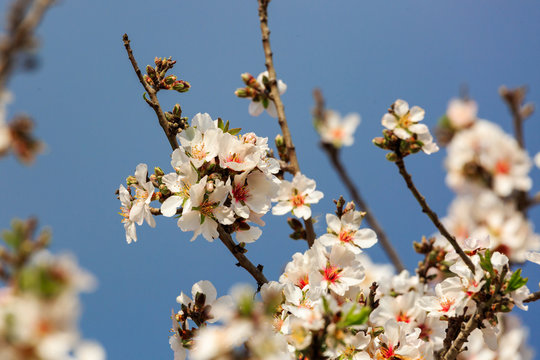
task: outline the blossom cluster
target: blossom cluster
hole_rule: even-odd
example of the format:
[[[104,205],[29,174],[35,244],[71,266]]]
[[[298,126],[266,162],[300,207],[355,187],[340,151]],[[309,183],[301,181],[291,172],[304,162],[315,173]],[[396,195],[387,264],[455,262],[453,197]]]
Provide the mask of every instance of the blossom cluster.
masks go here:
[[[136,239],[135,224],[141,225],[145,220],[151,227],[156,226],[152,215],[161,214],[167,217],[178,215],[178,225],[182,231],[193,231],[192,241],[201,234],[207,241],[212,241],[219,236],[218,225],[227,227],[228,233],[235,233],[238,243],[249,243],[258,239],[262,233],[261,229],[253,224],[262,226],[265,222],[260,218],[272,208],[271,201],[278,201],[272,212],[280,215],[290,212],[305,219],[311,218],[311,204],[318,202],[324,194],[315,190],[315,182],[299,173],[291,181],[281,180],[276,176],[280,171],[280,162],[269,155],[268,139],[257,136],[253,133],[237,135],[241,129],[229,129],[229,122],[225,123],[220,119],[214,120],[207,114],[197,114],[192,120],[191,125],[178,135],[181,146],[173,151],[171,164],[175,172],[166,174],[158,167],[149,178],[147,165],[143,164],[138,165],[134,176],[128,177],[128,189],[121,185],[119,189],[119,197],[122,204],[121,210],[128,243]],[[153,200],[158,200],[161,204],[159,209],[150,207]]]
[[[529,174],[532,167],[532,161],[527,153],[512,136],[508,135],[497,125],[486,120],[477,119],[477,104],[472,100],[458,100],[454,99],[449,104],[446,116],[441,121],[441,127],[452,128],[452,136],[447,142],[447,156],[445,165],[448,172],[446,179],[448,185],[458,193],[451,205],[447,216],[443,221],[450,231],[461,243],[470,237],[479,238],[491,238],[490,247],[507,255],[512,262],[522,263],[526,260],[525,255],[528,251],[540,249],[540,236],[534,232],[533,226],[523,211],[523,195],[532,188],[532,181]]]
[[[418,275],[412,276],[406,271],[394,276],[387,267],[372,264],[362,250],[376,244],[376,235],[372,230],[359,228],[363,213],[352,210],[340,216],[327,215],[328,233],[316,240],[314,246],[303,253],[296,253],[286,267],[278,282],[266,283],[261,290],[261,301],[254,300],[253,291],[244,287],[234,289],[231,297],[216,298],[215,289],[207,284],[205,290],[199,283],[194,286],[193,301],[181,294],[177,300],[183,307],[174,317],[171,344],[176,360],[185,358],[188,348],[193,359],[230,359],[238,357],[254,359],[280,359],[317,358],[340,359],[434,359],[435,354],[443,352],[447,329],[470,318],[493,296],[499,297],[488,309],[481,308],[484,317],[481,327],[470,340],[474,345],[460,358],[467,359],[482,354],[492,354],[492,358],[509,350],[501,347],[513,333],[514,346],[520,359],[531,359],[531,353],[523,344],[524,334],[500,330],[510,326],[497,315],[516,306],[526,310],[523,300],[530,294],[519,271],[513,273],[509,271],[508,258],[503,254],[486,249],[484,241],[469,240],[466,250],[475,266],[474,272],[454,253],[449,250],[444,259],[450,269],[444,277],[430,284]],[[478,343],[478,332],[483,336],[484,342]],[[188,319],[198,327],[190,328]],[[201,312],[206,323],[201,322]]]
[[[81,339],[78,329],[78,319],[80,315],[79,292],[93,290],[95,283],[93,276],[78,267],[74,259],[67,255],[54,256],[47,252],[43,251],[34,256],[32,260],[19,271],[13,281],[0,289],[0,359],[10,360],[105,360],[105,353],[102,347],[96,342]]]

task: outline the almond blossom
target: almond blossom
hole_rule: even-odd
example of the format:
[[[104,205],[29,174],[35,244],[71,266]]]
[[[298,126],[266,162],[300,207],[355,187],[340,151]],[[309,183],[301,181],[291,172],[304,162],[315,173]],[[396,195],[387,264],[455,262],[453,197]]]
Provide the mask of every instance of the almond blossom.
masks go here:
[[[211,242],[220,235],[217,230],[218,223],[229,225],[233,223],[234,217],[232,210],[224,206],[223,203],[230,191],[230,184],[229,186],[218,180],[214,182],[208,182],[208,185],[215,188],[207,194],[207,175],[196,184],[192,186],[189,191],[190,202],[184,209],[182,215],[178,221],[178,226],[184,231],[194,231],[194,234],[190,241],[194,241],[201,233],[205,239]]]
[[[360,116],[356,113],[352,113],[347,115],[342,119],[339,113],[330,110],[325,112],[325,116],[324,121],[322,121],[317,126],[317,130],[321,137],[321,142],[331,144],[338,149],[343,146],[351,146],[354,142],[353,134],[360,123]]]
[[[339,244],[346,247],[350,251],[358,255],[365,248],[369,248],[377,242],[377,238],[375,232],[370,229],[359,229],[361,223],[363,218],[364,214],[358,211],[347,211],[340,219],[334,214],[327,214],[326,219],[328,226],[328,233],[321,236],[319,240],[324,246],[332,246],[335,244]]]
[[[277,110],[275,104],[272,100],[264,99],[263,100],[256,98],[251,101],[249,105],[249,114],[253,116],[259,116],[265,109],[271,117],[277,118]],[[258,82],[260,89],[265,89],[269,90],[266,85],[269,78],[268,71],[264,71],[258,75],[256,81]],[[279,94],[281,95],[285,93],[287,89],[287,85],[281,80],[277,80],[277,85]]]
[[[318,203],[324,196],[322,192],[315,190],[316,184],[314,180],[307,178],[304,174],[297,173],[291,182],[284,180],[281,182],[279,190],[276,197],[272,201],[279,202],[272,209],[272,214],[277,215],[283,215],[290,212],[298,218],[309,219],[311,216],[311,204]]]
[[[433,142],[433,138],[429,131],[428,127],[424,124],[419,124],[420,121],[424,119],[425,111],[416,105],[409,109],[409,105],[405,100],[397,99],[391,107],[391,112],[384,115],[381,121],[382,125],[393,132],[397,137],[403,140],[406,140],[414,136],[422,143],[422,149],[426,154],[430,154],[439,150],[438,146]]]

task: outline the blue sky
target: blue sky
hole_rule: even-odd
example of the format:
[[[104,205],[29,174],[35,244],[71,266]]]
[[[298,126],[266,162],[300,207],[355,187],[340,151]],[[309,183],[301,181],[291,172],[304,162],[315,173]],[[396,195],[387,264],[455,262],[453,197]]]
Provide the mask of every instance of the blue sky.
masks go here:
[[[233,91],[242,85],[240,73],[257,74],[265,69],[255,0],[214,1],[133,1],[82,0],[61,2],[49,12],[39,30],[41,67],[35,72],[15,75],[9,85],[16,98],[8,113],[27,112],[37,120],[37,135],[47,143],[47,150],[32,168],[23,167],[11,158],[2,160],[0,228],[7,227],[11,218],[35,215],[54,231],[54,251],[67,250],[75,253],[83,265],[97,276],[101,285],[95,293],[84,296],[83,336],[99,340],[106,348],[110,359],[172,359],[168,343],[169,317],[179,291],[190,291],[192,284],[202,279],[211,280],[222,294],[237,282],[254,283],[219,242],[209,243],[201,238],[190,244],[191,235],[180,232],[173,219],[157,219],[157,228],[138,227],[139,243],[126,245],[115,191],[141,162],[169,170],[170,148],[151,110],[142,100],[142,89],[131,68],[122,45],[122,33],[128,33],[140,67],[153,62],[154,56],[171,56],[178,61],[174,72],[193,86],[187,94],[165,93],[159,98],[167,110],[179,101],[187,117],[202,112],[229,120],[236,127],[272,138],[280,131],[276,121],[265,114],[253,119],[247,114],[248,101],[234,97]],[[381,132],[380,118],[395,99],[401,98],[426,110],[426,123],[432,127],[464,83],[479,104],[479,116],[496,122],[510,132],[510,117],[497,92],[499,85],[529,85],[529,100],[540,104],[540,47],[538,42],[540,6],[539,2],[469,1],[436,2],[414,1],[273,1],[270,6],[271,38],[278,75],[289,87],[283,98],[303,173],[315,179],[326,198],[312,210],[322,218],[315,230],[324,232],[324,214],[332,211],[332,200],[345,192],[318,145],[318,138],[311,126],[312,88],[322,87],[329,107],[344,113],[356,111],[363,117],[352,148],[343,150],[343,158],[358,185],[411,271],[421,258],[412,252],[411,242],[434,232],[434,227],[420,210],[394,167],[370,141]],[[266,277],[276,279],[293,252],[306,250],[306,244],[289,240],[285,217],[266,216],[267,226],[261,239],[247,249],[252,262],[263,264]],[[422,192],[441,216],[454,196],[444,183],[444,150],[431,156],[420,154],[408,160],[408,167]],[[538,114],[526,122],[526,144],[532,154],[540,151]],[[529,324],[532,339],[540,337],[539,306],[532,306],[528,313],[516,311]],[[540,269],[531,264],[524,271],[533,290],[540,279]],[[387,261],[379,246],[367,252],[377,262]],[[530,218],[540,227],[540,211],[534,208]],[[534,190],[539,190],[539,170],[533,170]]]

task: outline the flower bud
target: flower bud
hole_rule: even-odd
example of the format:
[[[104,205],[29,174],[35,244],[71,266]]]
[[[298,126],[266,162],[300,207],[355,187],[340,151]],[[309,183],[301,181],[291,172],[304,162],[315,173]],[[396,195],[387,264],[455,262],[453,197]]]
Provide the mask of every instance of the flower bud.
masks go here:
[[[172,86],[173,90],[175,90],[179,92],[185,92],[189,91],[190,87],[191,87],[189,83],[185,81],[181,80],[177,80],[179,81],[175,81]]]
[[[347,203],[343,212],[344,214],[350,211],[354,211],[355,209],[355,205],[353,201],[351,201]],[[366,214],[364,213],[362,214],[364,214],[363,216]]]
[[[386,158],[388,161],[395,162],[397,159],[397,155],[393,152],[391,152],[386,154]]]
[[[255,133],[251,132],[243,135],[242,138],[243,143],[247,143],[255,145],[257,140],[257,137]]]
[[[211,193],[215,190],[215,185],[213,181],[209,181],[208,183],[207,181],[206,188],[206,192]]]
[[[377,137],[372,140],[373,144],[383,149],[385,149],[386,141],[384,138],[380,137]]]
[[[302,230],[303,228],[302,224],[301,223],[298,219],[289,217],[287,220],[288,225],[295,231]]]
[[[176,105],[174,106],[172,111],[173,115],[178,116],[178,117],[181,116],[182,112],[180,104],[176,103],[178,104],[174,104]]]
[[[164,174],[163,170],[159,167],[155,167],[154,170],[155,175],[158,176],[163,176]]]
[[[155,69],[149,65],[147,65],[146,70],[147,73],[149,77],[153,79],[151,80],[156,80],[157,78]]]
[[[166,77],[165,76],[164,83],[168,85],[172,85],[173,83],[177,81],[177,77],[174,75],[170,75]]]
[[[246,73],[241,74],[241,77],[244,83],[249,86],[250,82],[256,79],[250,74],[246,72]]]

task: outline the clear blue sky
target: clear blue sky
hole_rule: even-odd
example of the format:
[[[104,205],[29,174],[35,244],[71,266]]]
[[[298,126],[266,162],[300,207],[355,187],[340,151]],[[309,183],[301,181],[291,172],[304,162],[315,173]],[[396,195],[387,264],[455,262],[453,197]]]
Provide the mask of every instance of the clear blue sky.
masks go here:
[[[42,67],[36,72],[14,76],[9,86],[17,98],[8,113],[24,111],[36,117],[38,134],[49,146],[31,169],[20,165],[13,158],[2,160],[0,228],[7,227],[12,217],[38,216],[42,224],[53,228],[55,251],[63,249],[76,253],[82,264],[99,278],[100,288],[93,294],[84,296],[83,336],[99,340],[106,348],[110,359],[172,359],[168,343],[171,308],[178,309],[174,300],[181,290],[190,291],[192,284],[202,279],[211,280],[222,294],[237,282],[252,282],[220,243],[188,242],[191,235],[180,232],[173,219],[157,219],[157,228],[138,227],[139,243],[127,245],[114,192],[140,161],[169,170],[170,148],[150,108],[141,99],[142,90],[128,61],[120,38],[127,31],[141,68],[157,56],[171,56],[178,61],[175,72],[193,85],[188,94],[165,94],[160,98],[167,109],[179,101],[188,117],[201,111],[230,120],[235,127],[273,138],[279,129],[276,121],[265,114],[253,119],[247,113],[248,101],[234,97],[233,91],[242,85],[240,74],[247,71],[256,75],[265,69],[255,0],[213,1],[139,1],[77,0],[61,2],[49,12],[39,31],[43,46],[39,50]],[[317,144],[319,139],[311,127],[312,87],[322,87],[329,106],[341,112],[360,112],[362,119],[353,148],[344,149],[343,156],[363,194],[411,270],[421,258],[412,252],[411,242],[434,232],[433,226],[419,210],[393,165],[384,159],[384,152],[371,145],[371,139],[381,133],[381,115],[397,97],[426,108],[426,123],[432,127],[463,83],[469,86],[471,96],[479,102],[479,116],[497,122],[510,132],[510,117],[497,92],[499,85],[530,85],[529,100],[540,105],[540,43],[540,2],[468,1],[437,2],[413,1],[302,0],[284,1],[274,0],[270,6],[271,37],[278,75],[289,87],[283,98],[304,174],[316,179],[318,187],[326,196],[313,210],[322,217],[332,210],[332,199],[346,193]],[[268,223],[261,239],[249,247],[248,256],[256,263],[264,264],[266,276],[274,280],[294,252],[306,250],[305,243],[288,240],[284,217],[265,216]],[[418,185],[438,213],[443,215],[454,194],[444,185],[443,151],[431,156],[421,154],[409,160],[409,167]],[[526,143],[533,154],[540,150],[538,114],[526,123]],[[531,327],[531,339],[540,338],[540,306],[532,306],[528,313],[517,311]],[[531,289],[537,290],[540,269],[531,264],[524,267]],[[376,261],[387,261],[379,246],[367,252]],[[540,170],[533,170],[534,190],[539,190]],[[540,210],[531,211],[532,220],[540,227]],[[326,227],[323,220],[316,227],[320,235]],[[8,1],[0,0],[3,11]]]

